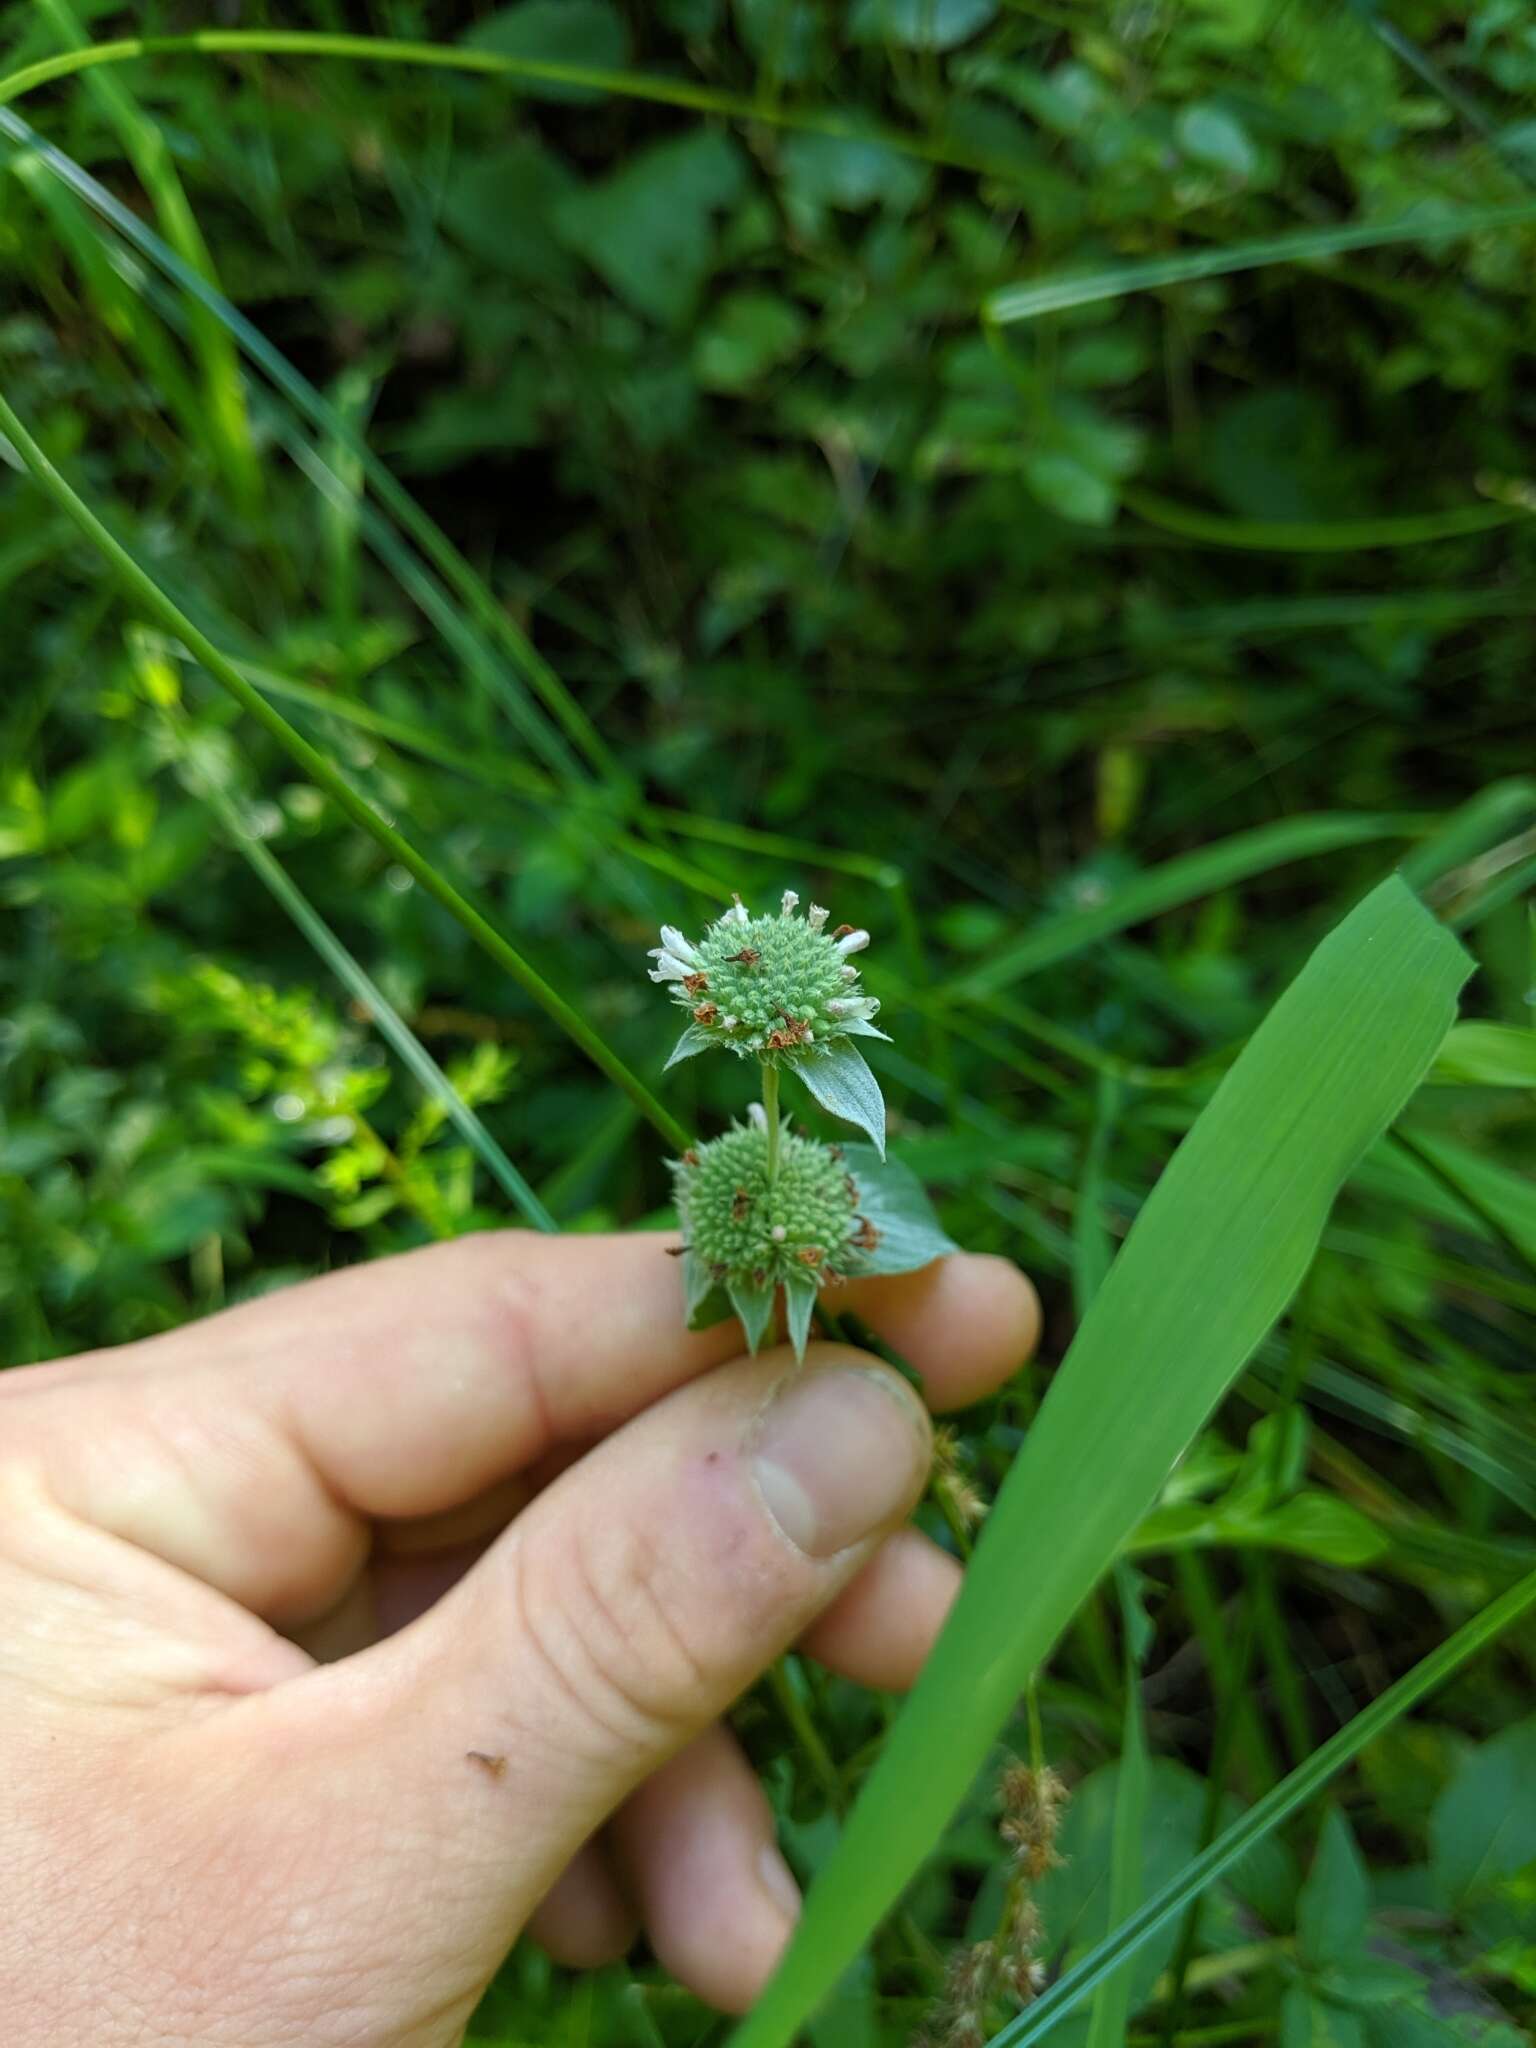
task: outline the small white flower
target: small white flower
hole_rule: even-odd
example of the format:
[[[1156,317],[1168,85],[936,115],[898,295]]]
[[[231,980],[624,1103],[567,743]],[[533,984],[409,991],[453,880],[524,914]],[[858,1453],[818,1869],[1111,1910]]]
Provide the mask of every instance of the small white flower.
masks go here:
[[[703,964],[696,948],[678,929],[664,924],[659,930],[663,949],[677,959],[689,962],[695,971]]]
[[[773,1226],[770,1233],[773,1242],[782,1243],[787,1239],[787,1227],[781,1223]]]
[[[758,1102],[749,1103],[747,1112],[749,1120],[763,1130],[767,1130],[767,1118],[765,1109],[762,1103]]]
[[[793,914],[799,903],[799,898],[796,892],[786,889],[782,894],[780,915],[787,918]]]
[[[651,949],[649,956],[657,959],[658,967],[649,971],[649,978],[655,983],[682,982],[697,970],[665,949]]]
[[[720,1019],[721,1027],[728,1032],[738,1028],[739,1020],[736,1016],[728,1014]]]
[[[834,998],[826,1005],[829,1015],[839,1019],[852,1018],[867,1021],[871,1020],[880,1008],[879,998],[859,997]]]
[[[846,959],[849,955],[864,950],[870,944],[870,935],[866,930],[858,929],[847,934],[836,942],[836,951]]]
[[[856,982],[859,977],[859,970],[851,965],[845,964],[841,969],[841,977],[844,982],[850,984]]]
[[[826,923],[829,915],[827,908],[813,903],[809,908],[807,914],[807,921],[812,930],[818,931],[822,930]]]
[[[732,921],[741,924],[746,924],[750,921],[749,914],[740,896],[736,894],[731,908],[724,913],[721,922]]]

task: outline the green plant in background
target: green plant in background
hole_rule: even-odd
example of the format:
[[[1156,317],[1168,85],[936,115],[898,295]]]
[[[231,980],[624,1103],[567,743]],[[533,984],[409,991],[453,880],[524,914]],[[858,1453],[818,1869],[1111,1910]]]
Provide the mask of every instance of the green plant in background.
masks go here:
[[[746,2038],[885,2048],[976,2011],[1010,2045],[1504,2048],[1536,2023],[1529,1817],[1536,1204],[1531,1188],[1536,813],[1529,683],[1536,563],[1526,424],[1536,57],[1510,1],[1129,7],[751,0],[378,7],[351,37],[331,10],[246,6],[238,27],[189,37],[176,10],[0,6],[0,457],[0,911],[0,1359],[47,1357],[164,1327],[316,1266],[493,1223],[703,1229],[765,1335],[782,1259],[795,1313],[860,1335],[822,1275],[935,1229],[1030,1264],[1048,1300],[1047,1362],[965,1417],[922,1522],[977,1567],[938,1664],[902,1714],[793,1658],[739,1716],[812,1899],[798,1944]],[[520,1950],[485,2003],[477,2040],[693,2048],[726,2030],[642,1962],[574,1982]],[[869,983],[819,981],[742,1031],[745,939],[700,965],[689,940],[731,895],[772,902],[787,873],[869,924]],[[1071,1785],[1059,1867],[1037,1885],[1039,1972],[958,1982],[1009,1919],[992,1791],[1020,1753]],[[683,1022],[807,1092],[808,1134],[741,1116],[739,1066],[690,1057],[652,1094],[668,1049],[631,963],[663,918]],[[820,1119],[854,1106],[910,1180],[898,1201],[871,1142],[829,1162]],[[1464,960],[1388,873],[1393,867],[1474,957],[1473,1015],[1439,1039]],[[712,1129],[709,1215],[689,1217],[691,1170],[663,1169],[647,1121],[675,1160]],[[769,1132],[808,1184],[775,1212]]]
[[[666,986],[691,1017],[667,1065],[717,1046],[758,1062],[764,1098],[722,1137],[688,1148],[673,1166],[676,1206],[683,1231],[686,1308],[690,1327],[702,1328],[734,1312],[755,1353],[782,1294],[790,1339],[802,1359],[821,1290],[855,1276],[911,1272],[952,1249],[912,1175],[885,1157],[885,1110],[878,1084],[851,1037],[886,1037],[872,1022],[879,1000],[859,994],[854,956],[868,945],[869,933],[847,925],[827,933],[828,910],[813,903],[801,919],[796,892],[785,890],[777,916],[751,917],[739,897],[694,946],[677,928],[663,925],[650,980]],[[872,1144],[832,1147],[794,1133],[780,1107],[780,1074],[787,1071],[803,1081],[820,1106],[866,1129]]]

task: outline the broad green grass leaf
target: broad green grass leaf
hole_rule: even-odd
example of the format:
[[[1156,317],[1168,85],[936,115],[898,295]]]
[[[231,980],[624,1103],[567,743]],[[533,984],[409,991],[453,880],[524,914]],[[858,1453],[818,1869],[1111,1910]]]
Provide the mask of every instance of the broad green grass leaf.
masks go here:
[[[1384,882],[1326,939],[1247,1045],[1153,1191],[1086,1317],[991,1512],[958,1604],[860,1799],[763,2001],[738,2032],[735,2048],[784,2048],[904,1888],[959,1801],[1028,1681],[1148,1507],[1175,1462],[1284,1308],[1309,1265],[1340,1184],[1416,1087],[1450,1025],[1469,959],[1399,880]]]

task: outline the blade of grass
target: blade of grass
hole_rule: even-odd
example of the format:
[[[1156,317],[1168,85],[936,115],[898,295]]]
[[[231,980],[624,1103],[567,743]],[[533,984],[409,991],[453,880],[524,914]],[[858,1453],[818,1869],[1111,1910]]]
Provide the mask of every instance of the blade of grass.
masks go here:
[[[621,1088],[669,1143],[682,1148],[689,1142],[687,1133],[589,1023],[498,931],[493,923],[352,787],[325,755],[313,746],[252,686],[235,663],[177,606],[99,519],[43,451],[4,396],[0,394],[0,428],[45,494],[70,518],[133,597],[252,716],[355,823],[389,853],[544,1010],[613,1082]]]
[[[1211,545],[1235,549],[1280,552],[1348,552],[1402,547],[1484,532],[1530,516],[1528,508],[1518,505],[1485,503],[1452,508],[1445,511],[1346,521],[1257,521],[1232,518],[1171,500],[1134,485],[1119,492],[1126,507],[1146,522],[1168,532]]]
[[[1422,890],[1525,827],[1536,813],[1536,778],[1516,777],[1493,782],[1446,816],[1436,829],[1405,855],[1399,870],[1412,887]]]
[[[556,771],[567,768],[570,757],[549,744],[559,736],[545,733],[529,720],[531,709],[501,670],[493,650],[499,645],[577,750],[616,788],[624,777],[585,713],[462,555],[340,414],[241,313],[145,224],[63,151],[44,139],[0,103],[0,138],[23,148],[231,334],[241,352],[326,439],[360,465],[372,494],[466,607],[462,615],[449,605],[422,565],[411,561],[397,538],[360,503],[357,515],[369,542],[466,663],[471,675],[494,695],[517,726]],[[319,450],[300,443],[289,422],[282,422],[284,443],[321,490],[347,499],[347,486],[332,474]]]
[[[738,121],[884,145],[919,159],[985,175],[1019,178],[1019,160],[989,156],[946,141],[823,109],[789,106],[652,74],[601,69],[521,57],[469,46],[325,32],[256,29],[216,30],[115,39],[37,62],[0,76],[0,105],[55,81],[101,67],[158,55],[284,55],[412,65],[496,78],[515,85],[518,80],[562,84]]]
[[[1445,101],[1520,182],[1530,187],[1534,181],[1527,161],[1511,146],[1471,93],[1459,86],[1431,56],[1381,13],[1375,0],[1348,0],[1348,4],[1386,48]]]
[[[1101,902],[1048,917],[949,984],[948,997],[974,1000],[985,997],[1109,935],[1294,860],[1313,857],[1379,839],[1412,837],[1423,821],[1409,816],[1319,813],[1252,829],[1167,861],[1113,889]]]
[[[1079,1322],[1084,1318],[1112,1264],[1113,1246],[1102,1208],[1103,1186],[1107,1157],[1119,1109],[1120,1083],[1115,1075],[1100,1073],[1096,1113],[1078,1183],[1073,1214],[1073,1300]]]
[[[1112,1828],[1108,1927],[1112,1931],[1126,1921],[1141,1902],[1144,1887],[1145,1829],[1150,1790],[1150,1768],[1141,1696],[1141,1669],[1136,1649],[1137,1621],[1134,1577],[1122,1565],[1120,1570],[1125,1642],[1124,1667],[1125,1703],[1122,1742]],[[1130,2011],[1130,1977],[1127,1969],[1105,1975],[1094,1993],[1086,2048],[1123,2048]]]
[[[993,2036],[989,2048],[1029,2048],[1041,2041],[1103,1981],[1203,1891],[1314,1796],[1369,1745],[1536,1606],[1535,1571],[1482,1610],[1329,1739],[1083,1960],[1072,1968],[1034,2004]]]
[[[555,1219],[497,1141],[370,976],[321,917],[268,848],[248,830],[229,794],[196,769],[185,723],[165,706],[158,706],[189,784],[212,810],[230,840],[315,951],[358,1004],[427,1094],[437,1100],[491,1177],[534,1227],[550,1233],[559,1230]]]
[[[780,1968],[734,2039],[734,2048],[785,2048],[908,1882],[957,1805],[1029,1680],[1146,1511],[1170,1468],[1271,1327],[1306,1272],[1339,1185],[1412,1094],[1450,1025],[1469,959],[1396,877],[1380,885],[1321,945],[1243,1051],[1151,1194],[1082,1325],[992,1509],[956,1608],[832,1855],[822,1869]]]
[[[142,186],[149,197],[166,238],[183,261],[216,288],[218,275],[159,125],[144,115],[124,83],[109,73],[91,73],[86,86],[120,138]],[[249,514],[262,500],[262,478],[245,406],[237,352],[226,329],[203,308],[193,305],[192,340],[201,371],[208,426],[237,503]],[[89,47],[88,38],[68,0],[40,0],[41,7],[65,43],[77,50]]]
[[[1100,270],[1046,279],[1001,289],[984,302],[983,317],[998,325],[1016,324],[1059,311],[1118,298],[1137,291],[1161,289],[1274,264],[1310,262],[1338,254],[1410,242],[1441,243],[1536,220],[1536,199],[1473,209],[1422,208],[1390,220],[1352,223],[1329,229],[1315,228],[1176,256],[1121,262]]]

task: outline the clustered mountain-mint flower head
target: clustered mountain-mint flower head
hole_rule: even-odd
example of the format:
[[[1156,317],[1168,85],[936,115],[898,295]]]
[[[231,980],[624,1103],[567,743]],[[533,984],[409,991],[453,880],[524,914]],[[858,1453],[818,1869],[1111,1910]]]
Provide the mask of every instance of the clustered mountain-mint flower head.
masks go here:
[[[673,1167],[678,1212],[688,1246],[718,1284],[759,1290],[781,1284],[820,1286],[833,1279],[864,1271],[880,1240],[875,1225],[859,1213],[860,1189],[838,1149],[792,1133],[786,1120],[781,1126],[776,1162],[770,1160],[767,1119],[761,1104],[752,1104],[745,1124],[734,1124],[720,1137],[691,1149]]]
[[[672,1165],[688,1325],[699,1330],[734,1314],[754,1353],[778,1321],[802,1360],[823,1288],[847,1278],[912,1271],[954,1249],[911,1172],[885,1158],[886,1111],[880,1087],[855,1040],[886,1037],[872,1022],[880,1005],[861,991],[855,957],[869,944],[868,932],[845,925],[828,931],[829,911],[815,904],[801,917],[798,895],[786,889],[776,915],[752,916],[739,898],[693,942],[674,926],[663,926],[649,978],[668,990],[688,1019],[667,1066],[711,1049],[728,1049],[759,1067],[762,1098],[721,1136],[688,1147]],[[866,1132],[869,1144],[828,1145],[796,1128],[779,1111],[782,1077],[787,1071],[822,1110]]]
[[[798,895],[785,891],[778,915],[750,916],[740,899],[693,944],[675,927],[663,926],[650,979],[665,986],[691,1021],[674,1059],[716,1044],[773,1066],[791,1065],[852,1036],[885,1037],[873,1024],[879,1001],[859,992],[859,972],[851,957],[868,946],[868,932],[845,925],[828,932],[828,910],[813,904],[803,919],[797,913]]]

